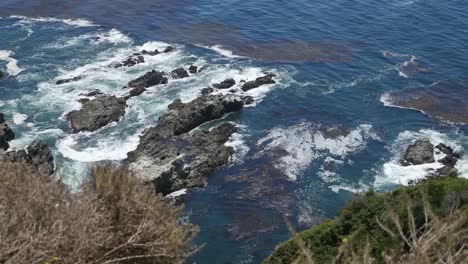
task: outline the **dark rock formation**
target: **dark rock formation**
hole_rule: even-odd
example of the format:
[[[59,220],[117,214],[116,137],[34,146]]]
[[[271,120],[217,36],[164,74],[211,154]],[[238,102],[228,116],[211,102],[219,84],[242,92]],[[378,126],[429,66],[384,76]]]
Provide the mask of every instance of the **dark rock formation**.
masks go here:
[[[215,88],[220,89],[226,89],[230,88],[236,84],[235,80],[233,79],[227,79],[221,82],[222,83],[218,83],[211,85]]]
[[[427,139],[418,140],[407,148],[403,158],[402,165],[406,166],[413,165],[417,165],[435,162],[434,151],[434,147],[432,143]]]
[[[14,133],[8,126],[5,122],[4,114],[2,113],[0,113],[0,151],[3,150],[7,150],[9,147],[9,143],[7,143],[15,138],[15,134]]]
[[[148,182],[154,183],[156,190],[165,194],[184,188],[200,186],[204,185],[207,177],[217,168],[228,163],[233,149],[224,145],[236,130],[235,126],[229,123],[225,123],[211,130],[201,129],[188,133],[197,127],[207,122],[218,119],[231,112],[240,110],[244,105],[245,98],[235,95],[203,95],[188,103],[183,103],[178,99],[168,106],[169,111],[160,117],[157,126],[147,129],[141,138],[140,143],[136,150],[129,153],[128,158],[131,170]]]
[[[189,67],[189,72],[192,74],[196,74],[198,71],[198,67],[193,65]]]
[[[153,71],[149,72],[142,76],[137,78],[138,79],[133,80],[128,83],[127,87],[134,88],[140,87],[147,88],[155,85],[162,84],[166,84],[168,80],[166,76],[165,78],[165,74],[166,73],[153,70]]]
[[[443,167],[438,169],[437,172],[438,175],[449,175],[458,173],[457,169],[455,169],[455,167],[458,161],[462,156],[462,154],[460,153],[455,152],[451,147],[441,143],[441,144],[437,145],[435,148],[446,156],[443,158],[437,161],[444,165]]]
[[[78,76],[74,77],[65,79],[60,79],[56,81],[56,84],[59,85],[72,82],[81,80],[84,77],[80,76]]]
[[[171,73],[172,78],[176,79],[180,79],[184,78],[189,77],[189,76],[188,72],[184,69],[183,68],[180,68],[173,70]]]
[[[26,150],[13,151],[0,154],[0,161],[19,162],[23,163],[26,169],[27,169],[32,173],[39,176],[48,176],[54,174],[54,160],[51,152],[46,142],[38,140],[33,142],[28,146]]]
[[[214,172],[214,170],[228,163],[229,159],[233,152],[233,149],[224,145],[236,130],[235,126],[229,123],[225,123],[211,130],[202,129],[197,130],[190,134],[186,133],[178,136],[166,137],[161,137],[156,133],[153,138],[143,137],[141,142],[137,150],[129,154],[129,159],[131,163],[130,167],[137,175],[154,184],[156,191],[164,194],[168,194],[183,188],[201,187],[206,184],[206,177]]]
[[[255,81],[251,81],[247,82],[242,86],[242,90],[244,91],[248,91],[252,89],[260,87],[262,85],[270,84],[274,84],[275,82],[273,79],[276,75],[270,73],[262,77],[257,78]]]
[[[118,98],[114,96],[107,96],[102,96],[83,103],[82,108],[68,113],[66,117],[69,122],[72,129],[75,133],[82,131],[94,131],[112,122],[117,121],[125,114],[126,103],[124,98]]]
[[[145,61],[144,56],[137,54],[138,55],[133,55],[129,56],[126,60],[116,65],[115,64],[115,68],[126,67],[131,67],[141,63],[144,63]]]
[[[163,52],[164,53],[166,53],[171,52],[175,50],[175,48],[171,46],[168,46],[168,48],[167,46]]]
[[[152,137],[153,134],[158,134],[162,137],[168,137],[181,134],[186,133],[206,122],[221,118],[226,114],[240,110],[244,105],[244,101],[245,99],[237,95],[203,95],[188,103],[183,103],[179,100],[176,100],[168,106],[169,111],[167,112],[159,118],[158,125],[154,129],[150,129],[142,138],[143,142],[146,136]]]
[[[97,89],[94,89],[87,92],[83,93],[80,94],[80,96],[92,97],[102,95],[103,95],[105,94],[101,91]]]
[[[151,51],[143,50],[141,53],[141,54],[146,55],[154,56],[160,54],[161,52],[160,53],[157,49],[153,51]]]
[[[215,90],[213,88],[209,87],[208,88],[204,88],[201,90],[201,94],[204,95],[206,95],[211,93]]]

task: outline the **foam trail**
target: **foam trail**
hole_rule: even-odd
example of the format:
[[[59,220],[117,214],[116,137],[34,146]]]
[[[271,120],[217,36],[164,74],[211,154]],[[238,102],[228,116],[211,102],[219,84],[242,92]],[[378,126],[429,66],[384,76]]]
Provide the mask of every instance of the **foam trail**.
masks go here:
[[[95,27],[99,25],[96,25],[92,22],[88,20],[84,19],[62,19],[50,17],[34,17],[36,18],[23,16],[14,15],[9,17],[19,19],[26,22],[60,22],[71,26],[78,27]]]
[[[7,63],[6,68],[7,66],[7,71],[10,76],[15,76],[22,72],[24,70],[20,68],[19,68],[17,64],[17,60],[11,57],[11,55],[15,54],[12,51],[4,50],[0,50],[0,60],[6,61]]]
[[[223,48],[223,46],[219,45],[209,46],[199,45],[197,46],[212,50],[216,52],[225,57],[230,58],[245,58],[245,57],[237,55],[236,55],[231,51],[227,49]]]
[[[19,125],[23,124],[26,120],[28,117],[27,115],[19,113],[15,113],[14,112],[13,119],[14,124]]]

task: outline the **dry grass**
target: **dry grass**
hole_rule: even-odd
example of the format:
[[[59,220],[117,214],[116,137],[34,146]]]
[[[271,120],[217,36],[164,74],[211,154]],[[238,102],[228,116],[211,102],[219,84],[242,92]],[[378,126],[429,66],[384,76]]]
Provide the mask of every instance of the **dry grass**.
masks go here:
[[[136,178],[124,172],[107,168],[94,169],[91,181],[83,185],[83,190],[79,193],[72,194],[58,181],[29,174],[21,164],[0,164],[0,263],[10,264],[35,263],[39,264],[84,263],[88,264],[99,263],[182,263],[193,249],[190,243],[197,231],[194,226],[179,221],[182,211],[155,194],[148,188],[139,183]]]

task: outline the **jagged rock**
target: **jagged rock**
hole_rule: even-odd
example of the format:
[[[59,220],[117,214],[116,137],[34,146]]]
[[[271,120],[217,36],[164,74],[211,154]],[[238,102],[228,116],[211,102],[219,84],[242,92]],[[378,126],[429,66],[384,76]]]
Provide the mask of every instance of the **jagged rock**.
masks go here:
[[[133,55],[129,57],[124,61],[116,65],[115,64],[115,68],[126,67],[131,67],[141,63],[144,63],[145,61],[144,57],[143,56],[138,54],[139,55]]]
[[[411,165],[417,165],[435,162],[434,151],[434,147],[432,143],[427,139],[421,139],[408,146],[405,153],[403,158],[402,165],[406,166]]]
[[[29,145],[26,150],[13,151],[0,154],[0,161],[16,162],[20,162],[24,164],[25,168],[29,170],[33,174],[41,176],[48,176],[54,174],[54,159],[46,141],[36,140]]]
[[[242,86],[242,90],[244,91],[248,91],[252,89],[260,87],[261,85],[272,84],[276,83],[273,79],[276,75],[270,73],[262,77],[257,78],[255,81],[251,81],[247,82]]]
[[[147,55],[154,56],[160,54],[161,52],[160,53],[157,49],[153,51],[150,51],[144,50],[143,49],[142,54]]]
[[[213,84],[213,87],[219,89],[226,89],[230,88],[236,84],[235,80],[231,78],[232,79],[227,79],[223,81],[220,83]]]
[[[244,105],[244,101],[245,99],[237,95],[226,95],[218,94],[216,95],[203,95],[188,103],[183,103],[178,99],[168,106],[169,111],[162,115],[159,119],[158,124],[154,129],[150,129],[142,138],[142,139],[155,133],[159,134],[162,137],[168,137],[181,134],[186,133],[206,122],[221,118],[226,114],[240,110]]]
[[[155,85],[162,84],[167,84],[168,80],[166,76],[165,78],[165,74],[166,73],[153,70],[153,71],[149,72],[142,76],[136,79],[129,82],[127,86],[128,87],[133,88],[140,87],[147,88]]]
[[[175,79],[180,79],[184,78],[189,77],[189,76],[188,72],[184,69],[183,68],[180,68],[176,69],[171,72],[171,76]]]
[[[101,91],[97,89],[94,89],[87,92],[83,93],[80,94],[80,96],[92,97],[102,95],[103,95],[105,94]]]
[[[60,79],[56,81],[56,84],[59,85],[72,82],[81,80],[84,77],[80,76],[78,76],[74,77],[65,79]]]
[[[189,67],[189,72],[192,74],[196,74],[198,71],[198,67],[193,65]]]
[[[166,53],[171,52],[175,50],[175,48],[171,46],[168,46],[168,48],[167,46],[163,52],[164,53]]]
[[[66,117],[69,122],[72,129],[75,133],[82,131],[94,131],[112,122],[117,121],[125,114],[126,102],[124,98],[118,98],[115,96],[101,96],[84,103],[83,104],[81,109],[73,111],[67,114]]]
[[[240,110],[244,105],[246,98],[235,95],[218,95],[203,95],[188,103],[184,103],[179,99],[170,104],[166,113],[160,117],[156,126],[146,130],[140,139],[140,143],[135,151],[129,152],[128,157],[131,170],[145,180],[154,184],[157,191],[166,194],[188,187],[203,186],[206,181],[206,177],[212,173],[215,169],[228,163],[233,149],[224,145],[232,134],[236,131],[235,126],[229,123],[225,123],[211,130],[201,129],[188,133],[197,127],[207,122],[220,118],[229,113]]]
[[[204,88],[201,90],[201,94],[204,95],[206,95],[211,93],[215,90],[213,88],[209,87],[208,88]]]
[[[8,142],[16,138],[14,133],[5,122],[4,114],[2,113],[0,113],[0,151],[2,150],[6,150],[9,148],[9,144]]]
[[[131,89],[129,93],[125,97],[126,101],[127,100],[132,97],[138,96],[145,92],[147,89],[143,87],[140,86],[132,89]]]
[[[236,130],[235,126],[229,123],[225,123],[211,130],[201,129],[193,132],[171,137],[162,137],[155,133],[153,138],[143,137],[141,142],[136,151],[129,153],[130,169],[137,175],[145,180],[154,184],[156,191],[164,194],[168,194],[184,188],[201,187],[205,185],[207,176],[213,173],[214,170],[228,163],[230,157],[233,153],[233,148],[224,145]]]
[[[441,143],[436,146],[436,149],[446,155],[444,158],[438,160],[438,161],[446,166],[453,168],[461,157],[462,157],[462,154],[460,153],[455,152],[451,147]]]

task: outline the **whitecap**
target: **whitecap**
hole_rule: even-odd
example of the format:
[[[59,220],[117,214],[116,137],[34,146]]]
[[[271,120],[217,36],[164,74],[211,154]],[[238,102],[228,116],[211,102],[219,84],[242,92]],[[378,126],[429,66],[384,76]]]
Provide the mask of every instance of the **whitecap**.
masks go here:
[[[17,60],[11,57],[14,53],[12,51],[4,50],[0,50],[0,60],[6,61],[7,63],[6,68],[7,66],[7,71],[10,76],[15,76],[22,72],[24,70],[20,68],[19,68],[17,64]]]
[[[235,163],[242,163],[245,156],[249,151],[251,149],[246,145],[245,140],[245,132],[246,128],[247,127],[238,125],[237,127],[244,132],[237,132],[231,135],[229,141],[225,143],[226,146],[231,147],[232,147],[234,151],[234,155],[231,157],[231,161]]]

